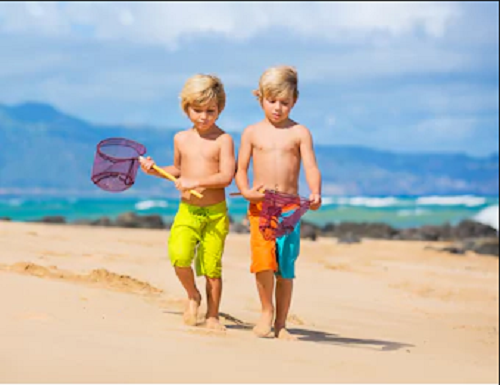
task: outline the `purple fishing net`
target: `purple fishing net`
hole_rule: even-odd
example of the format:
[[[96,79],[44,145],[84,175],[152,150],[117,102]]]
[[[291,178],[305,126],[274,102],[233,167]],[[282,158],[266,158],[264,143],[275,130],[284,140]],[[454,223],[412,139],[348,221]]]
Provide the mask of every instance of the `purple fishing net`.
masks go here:
[[[120,138],[110,138],[100,142],[97,146],[92,172],[91,180],[101,189],[112,192],[118,192],[123,191],[129,188],[134,184],[139,164],[138,157],[146,154],[146,149],[143,145],[128,139]]]
[[[292,232],[297,224],[310,207],[310,201],[297,195],[288,194],[272,190],[266,190],[262,206],[262,210],[260,216],[259,228],[266,240],[273,240],[289,233]]]

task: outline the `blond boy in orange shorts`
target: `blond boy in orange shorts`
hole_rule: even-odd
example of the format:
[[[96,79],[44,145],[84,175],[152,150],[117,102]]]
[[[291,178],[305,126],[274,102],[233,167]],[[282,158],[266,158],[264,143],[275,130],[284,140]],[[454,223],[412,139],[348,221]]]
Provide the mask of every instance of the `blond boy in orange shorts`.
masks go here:
[[[259,229],[259,225],[264,195],[261,191],[265,189],[274,190],[284,194],[297,195],[299,188],[299,174],[302,161],[311,194],[309,198],[310,208],[314,210],[321,206],[321,175],[316,162],[311,133],[306,127],[290,119],[289,115],[298,98],[298,77],[295,69],[288,66],[280,66],[267,69],[261,77],[258,90],[254,92],[260,103],[264,113],[263,120],[246,128],[242,134],[236,178],[236,183],[243,196],[250,202],[248,212],[251,234],[251,272],[255,274],[258,291],[262,307],[261,317],[254,329],[255,334],[262,337],[270,333],[274,322],[274,333],[277,338],[289,340],[296,339],[286,330],[286,320],[290,308],[295,271],[294,266],[300,250],[300,224],[292,232],[275,240],[266,240]],[[248,169],[251,158],[253,162],[253,187],[249,188]],[[273,303],[275,276],[276,274],[276,310]]]

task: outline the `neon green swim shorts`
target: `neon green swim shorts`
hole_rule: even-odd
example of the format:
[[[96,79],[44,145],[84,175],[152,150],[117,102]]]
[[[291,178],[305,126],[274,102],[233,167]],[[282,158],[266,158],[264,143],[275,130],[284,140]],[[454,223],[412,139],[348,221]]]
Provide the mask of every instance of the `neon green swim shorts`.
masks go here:
[[[190,267],[196,254],[195,266],[197,276],[206,276],[212,278],[220,278],[222,269],[222,258],[226,237],[229,232],[229,217],[226,202],[224,201],[213,205],[205,207],[200,207],[181,202],[172,226],[168,243],[168,251],[171,262],[173,266],[182,267]]]

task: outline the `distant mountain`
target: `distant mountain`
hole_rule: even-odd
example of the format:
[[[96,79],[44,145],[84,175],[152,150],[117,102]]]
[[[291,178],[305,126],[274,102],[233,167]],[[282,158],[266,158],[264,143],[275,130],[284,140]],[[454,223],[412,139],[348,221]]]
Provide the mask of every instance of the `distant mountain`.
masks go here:
[[[106,126],[96,125],[66,114],[47,104],[35,103],[27,103],[14,106],[0,105],[0,193],[16,191],[20,192],[47,191],[77,195],[101,192],[89,181],[97,143],[107,137],[125,137],[138,141],[146,146],[149,154],[160,164],[170,164],[173,157],[173,137],[176,131],[185,127],[170,128]],[[408,154],[377,150],[364,147],[344,146],[331,146],[316,144],[317,157],[323,177],[325,194],[354,195],[385,195],[472,194],[499,195],[499,159],[498,154],[482,158],[471,157],[463,154]],[[152,196],[161,194],[174,195],[173,184],[140,174],[135,185],[127,194],[146,193]],[[235,132],[234,139],[238,147],[240,138]],[[302,189],[306,192],[308,187],[303,183]]]

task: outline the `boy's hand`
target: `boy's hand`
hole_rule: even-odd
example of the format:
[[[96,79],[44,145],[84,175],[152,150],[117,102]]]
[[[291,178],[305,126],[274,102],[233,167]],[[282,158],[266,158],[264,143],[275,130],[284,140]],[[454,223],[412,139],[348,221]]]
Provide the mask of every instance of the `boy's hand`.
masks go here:
[[[139,158],[140,166],[141,166],[141,170],[147,174],[150,174],[150,172],[152,168],[155,164],[154,160],[150,159],[152,158],[148,156],[147,158],[142,158],[144,157]]]
[[[252,203],[257,203],[263,200],[265,196],[263,192],[260,191],[264,191],[264,185],[259,185],[261,186],[254,186],[253,188],[243,191],[242,192],[243,197],[247,200]]]
[[[310,202],[310,209],[313,210],[318,210],[320,207],[322,202],[320,194],[310,194],[309,200]]]
[[[183,192],[198,188],[198,182],[187,178],[185,178],[179,177],[175,182],[175,186],[179,191]]]

